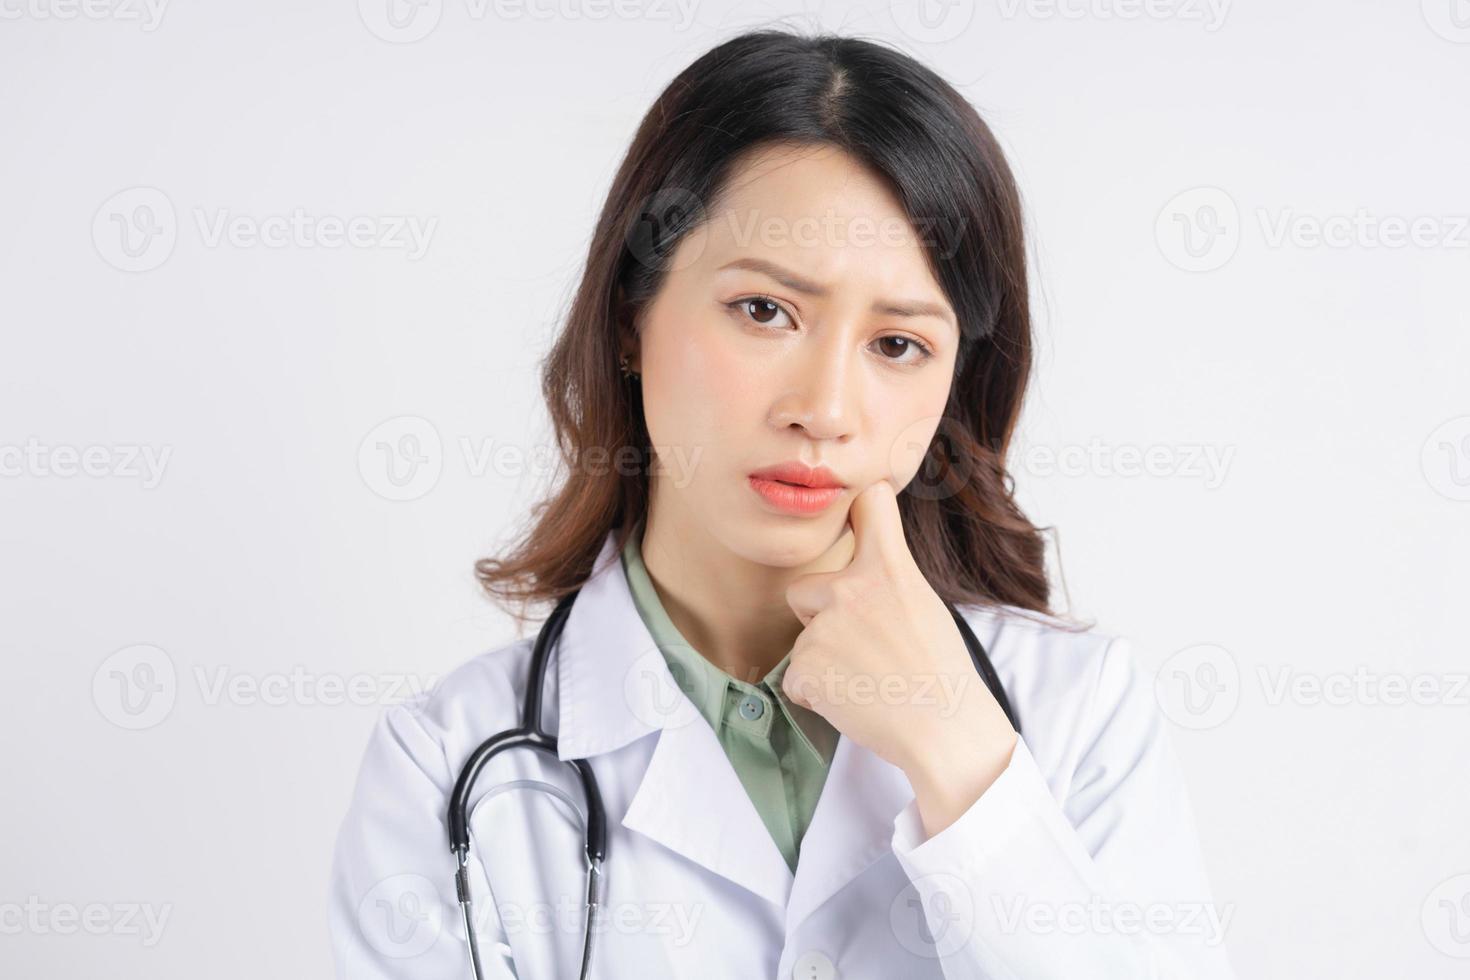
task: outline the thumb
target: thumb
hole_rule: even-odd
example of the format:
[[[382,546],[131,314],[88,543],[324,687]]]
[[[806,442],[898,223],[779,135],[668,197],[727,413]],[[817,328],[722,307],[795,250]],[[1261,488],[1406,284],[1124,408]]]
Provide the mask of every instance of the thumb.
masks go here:
[[[849,511],[848,521],[854,531],[855,543],[853,565],[879,564],[892,565],[908,554],[896,492],[888,479],[882,479],[863,490],[854,501]]]

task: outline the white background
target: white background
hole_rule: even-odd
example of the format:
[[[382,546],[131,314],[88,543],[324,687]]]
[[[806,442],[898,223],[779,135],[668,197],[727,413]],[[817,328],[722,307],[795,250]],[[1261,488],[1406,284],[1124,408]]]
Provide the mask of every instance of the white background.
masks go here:
[[[544,452],[547,434],[535,374],[579,274],[595,214],[642,112],[677,70],[739,29],[778,21],[887,39],[939,70],[973,101],[1001,138],[1024,188],[1034,249],[1040,365],[1013,466],[1028,515],[1057,532],[1070,612],[1142,643],[1187,771],[1218,904],[1234,908],[1227,939],[1241,978],[1463,977],[1470,963],[1470,703],[1464,598],[1470,594],[1470,231],[1466,231],[1470,6],[1441,2],[1087,1],[982,3],[980,10],[792,3],[512,6],[433,0],[399,31],[373,2],[132,5],[0,0],[0,325],[0,650],[1,654],[0,972],[8,976],[235,977],[330,975],[324,899],[332,844],[369,728],[385,702],[513,636],[510,620],[477,593],[470,564],[509,539],[550,476],[536,459],[494,461],[493,451]],[[364,247],[212,239],[219,218],[252,226],[299,211],[309,219],[367,217],[380,237]],[[429,424],[440,440],[438,481],[395,502],[377,446]],[[105,905],[99,933],[18,919],[28,901],[53,909]],[[116,682],[140,662],[165,686],[144,716],[128,714]],[[149,218],[166,233],[129,260],[116,221]],[[433,227],[421,256],[390,232],[395,217]],[[168,916],[158,936],[122,920],[128,905]],[[64,475],[68,450],[101,447],[89,474]],[[1045,454],[1092,448],[1076,468],[1048,468]],[[1152,473],[1124,470],[1130,449],[1155,451]],[[346,705],[330,683],[367,684]],[[169,454],[150,477],[141,454]]]

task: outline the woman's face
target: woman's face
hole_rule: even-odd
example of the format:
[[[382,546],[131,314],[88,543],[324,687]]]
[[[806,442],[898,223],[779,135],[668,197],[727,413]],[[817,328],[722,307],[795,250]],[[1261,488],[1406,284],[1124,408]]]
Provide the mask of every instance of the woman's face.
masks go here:
[[[662,288],[643,312],[633,364],[641,373],[646,421],[658,462],[651,480],[653,514],[690,538],[712,537],[736,554],[763,564],[798,568],[820,558],[843,533],[848,509],[858,492],[882,479],[901,490],[916,473],[946,405],[959,337],[955,315],[928,266],[921,239],[888,189],[856,160],[831,147],[780,147],[759,150],[740,168],[706,221],[678,245]],[[829,468],[844,488],[821,510],[797,514],[754,488],[751,473],[788,461]]]

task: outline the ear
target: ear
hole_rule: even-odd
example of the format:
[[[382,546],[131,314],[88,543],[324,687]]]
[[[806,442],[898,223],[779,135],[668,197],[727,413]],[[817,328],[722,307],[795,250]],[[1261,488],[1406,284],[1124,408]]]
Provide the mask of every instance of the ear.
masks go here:
[[[619,358],[626,356],[630,370],[636,373],[641,373],[639,344],[636,335],[629,329],[620,329],[618,333],[619,343]]]
[[[615,312],[614,317],[614,325],[617,338],[618,358],[627,355],[630,365],[635,371],[639,371],[639,339],[643,307],[634,305],[626,300],[623,288],[617,285],[614,292],[613,308]]]

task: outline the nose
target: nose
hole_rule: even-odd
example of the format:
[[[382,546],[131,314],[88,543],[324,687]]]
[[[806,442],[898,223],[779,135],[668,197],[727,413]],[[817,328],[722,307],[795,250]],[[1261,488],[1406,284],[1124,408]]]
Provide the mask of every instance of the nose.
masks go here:
[[[800,345],[783,360],[785,382],[770,414],[770,423],[781,428],[797,426],[805,430],[811,439],[845,441],[854,433],[861,396],[861,365],[858,352],[853,349],[852,338],[845,330],[823,331],[826,336],[813,336],[808,343]]]

